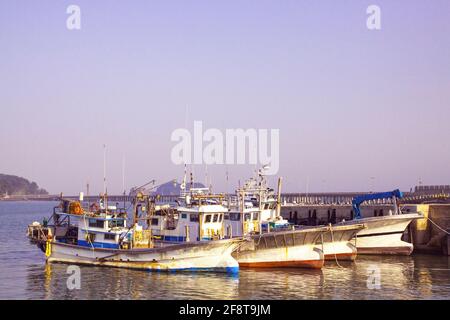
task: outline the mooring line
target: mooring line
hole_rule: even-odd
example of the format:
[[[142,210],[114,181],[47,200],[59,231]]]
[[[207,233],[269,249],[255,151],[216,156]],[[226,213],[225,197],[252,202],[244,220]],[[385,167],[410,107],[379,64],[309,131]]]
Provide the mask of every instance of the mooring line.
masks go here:
[[[425,218],[428,220],[439,229],[443,232],[448,235],[450,235],[450,233],[441,227],[436,223],[428,217]]]
[[[332,224],[329,224],[329,228],[331,235],[332,245],[334,242],[334,237],[333,233]],[[340,265],[338,261],[337,254],[335,251],[334,254],[335,260],[339,268],[344,269],[346,269]]]

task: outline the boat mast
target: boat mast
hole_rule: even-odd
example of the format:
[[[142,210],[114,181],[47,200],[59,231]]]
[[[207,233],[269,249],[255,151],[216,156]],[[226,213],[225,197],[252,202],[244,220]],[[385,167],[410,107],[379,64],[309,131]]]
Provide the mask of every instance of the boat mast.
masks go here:
[[[123,198],[123,207],[125,211],[126,205],[126,197],[125,180],[125,155],[123,155],[122,158],[122,180]]]
[[[277,203],[276,215],[277,217],[281,216],[281,197],[282,181],[282,177],[279,177],[278,182],[278,186]]]
[[[108,209],[107,196],[107,189],[106,170],[106,144],[104,144],[103,147],[104,151],[103,160],[103,194],[104,200],[105,212],[106,214]]]
[[[89,188],[89,181],[88,179],[86,186],[87,197],[88,205],[88,209],[87,209],[89,213],[90,208],[90,204],[89,191],[90,191]]]

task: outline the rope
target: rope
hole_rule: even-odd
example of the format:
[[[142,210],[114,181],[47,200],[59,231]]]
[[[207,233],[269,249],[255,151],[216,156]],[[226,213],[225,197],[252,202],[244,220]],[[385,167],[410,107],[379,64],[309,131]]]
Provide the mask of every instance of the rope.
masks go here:
[[[83,216],[83,220],[85,228],[85,231],[87,235],[87,239],[90,245],[91,245],[92,253],[92,259],[95,259],[95,248],[90,238],[89,233],[89,229],[87,224],[86,223],[86,212]]]
[[[427,217],[425,218],[428,220],[440,230],[445,233],[445,234],[450,235],[450,233],[441,227],[436,223],[429,218]]]
[[[331,224],[329,224],[329,231],[330,229],[332,243],[334,243],[334,238],[333,229]],[[335,251],[334,253],[335,261],[339,268],[346,269],[340,265],[337,257],[337,253]]]
[[[258,246],[259,246],[262,238],[262,234],[259,234],[258,241],[259,242],[255,245]]]

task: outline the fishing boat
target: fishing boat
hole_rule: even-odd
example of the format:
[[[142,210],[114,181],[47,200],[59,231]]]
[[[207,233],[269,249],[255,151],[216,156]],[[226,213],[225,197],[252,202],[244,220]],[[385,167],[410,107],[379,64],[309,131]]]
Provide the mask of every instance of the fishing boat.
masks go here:
[[[363,223],[368,227],[358,232],[355,238],[357,245],[358,254],[371,255],[411,255],[414,249],[413,244],[402,240],[405,231],[412,221],[422,219],[423,215],[416,213],[403,214],[398,205],[398,200],[403,197],[403,193],[398,189],[391,192],[373,193],[359,196],[354,198],[352,202],[353,209],[355,213],[355,219],[349,221],[345,221],[337,224],[343,226],[348,226]],[[392,199],[393,209],[389,211],[389,215],[385,216],[369,217],[363,218],[361,214],[360,205],[367,201],[379,200],[380,199]]]
[[[292,267],[305,268],[320,269],[324,266],[325,257],[323,251],[315,245],[320,238],[323,230],[312,230],[280,231],[250,236],[252,241],[241,246],[235,251],[233,255],[239,263],[240,268],[264,268],[285,267],[294,268]]]
[[[359,255],[410,255],[414,250],[414,245],[403,240],[403,236],[408,229],[408,227],[414,220],[423,219],[423,215],[416,213],[403,213],[398,204],[399,200],[403,198],[403,193],[399,190],[395,190],[390,192],[372,193],[356,196],[352,201],[352,207],[342,206],[338,205],[331,209],[329,205],[302,205],[299,210],[292,214],[292,211],[285,211],[284,216],[292,223],[299,225],[316,226],[320,224],[324,225],[330,223],[335,227],[358,225],[362,224],[366,227],[360,230],[353,238],[351,242],[355,244]],[[391,207],[387,213],[381,209],[376,209],[373,217],[367,216],[367,211],[364,216],[360,206],[368,202],[372,203],[383,202],[383,206],[390,205]]]
[[[257,177],[247,180],[242,188],[237,189],[235,200],[229,203],[230,210],[225,219],[225,227],[230,237],[250,236],[253,241],[242,246],[233,254],[239,263],[240,267],[296,267],[321,268],[326,260],[355,260],[357,253],[356,246],[349,241],[364,227],[363,223],[350,226],[327,226],[310,228],[291,226],[288,221],[283,219],[280,214],[281,200],[281,177],[278,182],[278,194],[275,195],[274,190],[269,188],[265,177],[264,168],[258,171]]]
[[[48,262],[55,262],[126,268],[153,271],[209,271],[234,273],[238,272],[238,262],[230,255],[241,243],[243,239],[226,239],[216,238],[207,240],[200,238],[176,243],[156,240],[149,225],[141,222],[152,223],[152,218],[148,214],[142,218],[139,213],[147,213],[155,201],[150,200],[150,196],[139,194],[133,201],[133,223],[128,228],[127,221],[127,212],[114,206],[108,206],[106,195],[99,204],[94,204],[86,209],[82,207],[81,201],[62,200],[59,206],[55,207],[51,218],[42,224],[35,222],[28,227],[28,236],[45,254]],[[206,221],[203,228],[208,229],[214,228]]]
[[[339,223],[335,225],[335,227],[344,226],[349,226],[357,224],[363,224],[367,227],[359,231],[353,239],[357,248],[358,254],[365,255],[411,255],[414,249],[414,245],[403,240],[402,238],[405,231],[412,221],[423,218],[423,216],[417,213],[412,213],[410,214],[400,214],[387,216],[362,218],[357,220],[352,220]]]

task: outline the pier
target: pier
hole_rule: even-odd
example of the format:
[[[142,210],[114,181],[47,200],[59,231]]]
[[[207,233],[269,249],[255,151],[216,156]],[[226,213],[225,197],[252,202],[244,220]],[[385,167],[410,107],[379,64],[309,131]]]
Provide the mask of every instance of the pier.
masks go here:
[[[323,192],[321,193],[283,193],[281,196],[281,201],[283,205],[294,204],[321,205],[351,205],[353,198],[368,193],[366,192]],[[404,197],[401,202],[411,204],[436,203],[450,203],[450,185],[440,185],[436,186],[418,186],[413,190],[404,193]],[[60,193],[57,195],[12,195],[0,198],[0,200],[9,201],[58,201],[61,197]],[[130,202],[133,197],[129,195],[109,195],[107,199],[111,202]],[[179,195],[155,195],[160,202],[175,202],[179,197]],[[367,203],[370,204],[388,205],[393,203],[391,199],[382,199]],[[99,201],[100,195],[90,196],[85,195],[83,200],[92,202]],[[74,200],[79,199],[79,195],[63,195],[64,198]],[[229,196],[233,196],[231,193]]]

